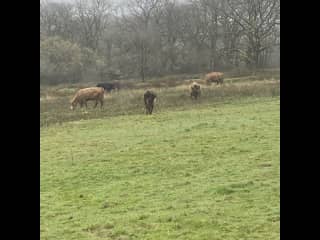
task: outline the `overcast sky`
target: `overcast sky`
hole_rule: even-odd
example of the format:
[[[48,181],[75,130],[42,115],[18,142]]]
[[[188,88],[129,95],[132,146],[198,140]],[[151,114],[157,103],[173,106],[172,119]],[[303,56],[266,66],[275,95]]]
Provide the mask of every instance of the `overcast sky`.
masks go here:
[[[53,2],[75,2],[75,0],[48,0],[46,1]],[[125,2],[128,0],[110,0],[113,2]],[[176,2],[184,2],[184,0],[179,0]]]
[[[75,0],[48,0],[46,1],[53,2],[75,2]],[[126,0],[111,0],[114,2],[119,2],[124,1]]]
[[[47,0],[50,2],[74,2],[74,0]]]

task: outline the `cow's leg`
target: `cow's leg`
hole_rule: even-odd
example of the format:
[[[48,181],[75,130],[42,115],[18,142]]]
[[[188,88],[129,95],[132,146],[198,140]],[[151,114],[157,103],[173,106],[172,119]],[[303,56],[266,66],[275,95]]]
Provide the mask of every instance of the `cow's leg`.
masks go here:
[[[98,103],[98,100],[96,100],[95,103],[94,107],[95,109]]]
[[[146,114],[149,114],[150,104],[148,99],[145,99],[145,102]]]
[[[150,103],[148,102],[146,106],[146,114],[150,114]]]
[[[87,101],[85,99],[84,103],[87,110]]]
[[[100,101],[100,108],[102,109],[104,101],[103,99],[101,100]]]
[[[83,101],[81,101],[80,104],[80,108],[84,107],[83,106]]]
[[[153,105],[154,107],[153,102],[150,107],[150,114],[152,114],[153,110]]]
[[[152,114],[153,107],[153,103],[150,101],[148,101],[148,114]]]

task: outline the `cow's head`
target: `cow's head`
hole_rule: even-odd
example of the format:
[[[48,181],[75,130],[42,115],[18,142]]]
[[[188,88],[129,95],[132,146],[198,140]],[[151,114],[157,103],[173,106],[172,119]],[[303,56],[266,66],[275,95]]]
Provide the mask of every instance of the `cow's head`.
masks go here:
[[[71,104],[70,107],[71,110],[74,110],[76,106],[76,101],[71,101],[70,104]]]

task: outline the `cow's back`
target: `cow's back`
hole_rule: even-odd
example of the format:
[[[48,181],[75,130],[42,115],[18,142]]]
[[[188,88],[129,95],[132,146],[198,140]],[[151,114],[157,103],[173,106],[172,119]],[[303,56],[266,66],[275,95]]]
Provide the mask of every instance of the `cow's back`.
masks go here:
[[[94,99],[98,99],[103,97],[104,95],[104,89],[101,87],[90,87],[92,88],[88,88],[80,89],[77,94],[78,96],[78,98],[89,100]]]
[[[100,83],[95,86],[97,87],[101,87],[108,91],[110,91],[118,87],[116,86],[118,85],[111,83]]]
[[[214,82],[222,82],[223,80],[223,73],[221,72],[212,72],[205,75],[205,80],[207,83]]]

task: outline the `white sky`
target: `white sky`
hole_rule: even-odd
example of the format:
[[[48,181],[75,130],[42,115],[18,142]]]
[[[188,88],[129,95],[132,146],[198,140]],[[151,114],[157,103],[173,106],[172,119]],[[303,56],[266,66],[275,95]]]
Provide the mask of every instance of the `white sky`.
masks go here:
[[[48,0],[46,1],[53,2],[75,2],[75,0]],[[125,2],[128,0],[110,0],[113,2]],[[185,0],[179,0],[176,2],[182,2]]]
[[[46,1],[53,2],[75,2],[75,0],[48,0]],[[114,2],[119,2],[124,1],[126,0],[111,0]]]

